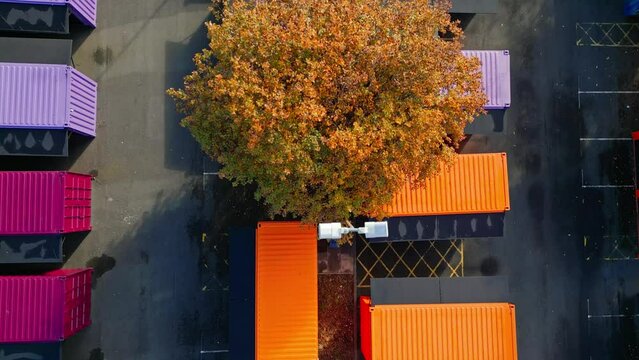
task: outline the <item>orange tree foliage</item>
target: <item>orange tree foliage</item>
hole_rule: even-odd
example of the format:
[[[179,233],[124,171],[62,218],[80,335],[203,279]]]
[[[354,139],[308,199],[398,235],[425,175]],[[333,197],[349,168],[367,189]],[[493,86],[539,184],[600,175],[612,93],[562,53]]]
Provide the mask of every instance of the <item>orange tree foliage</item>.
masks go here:
[[[486,99],[481,90],[481,77],[478,60],[465,58],[461,53],[462,32],[457,23],[451,21],[444,1],[432,7],[429,0],[267,0],[256,2],[233,1],[225,10],[220,24],[207,23],[210,46],[194,56],[196,70],[186,77],[183,89],[169,89],[184,117],[182,124],[188,128],[207,153],[223,165],[221,175],[238,184],[257,183],[256,197],[265,200],[275,214],[292,214],[308,221],[339,221],[358,215],[381,215],[380,207],[389,202],[394,191],[409,178],[417,186],[438,171],[441,166],[452,161],[466,125],[480,112]]]

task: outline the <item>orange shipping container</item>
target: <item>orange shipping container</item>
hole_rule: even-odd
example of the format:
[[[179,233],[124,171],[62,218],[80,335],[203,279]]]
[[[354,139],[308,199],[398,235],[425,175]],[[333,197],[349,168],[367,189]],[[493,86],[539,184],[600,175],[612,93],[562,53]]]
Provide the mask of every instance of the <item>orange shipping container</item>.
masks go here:
[[[418,216],[479,213],[496,213],[510,210],[507,162],[506,153],[490,153],[486,154],[467,154],[459,155],[454,165],[427,181],[423,187],[414,189],[407,183],[394,197],[391,203],[384,209],[388,216]]]
[[[371,308],[371,332],[372,360],[517,360],[515,305],[503,303],[486,303],[484,304],[437,304],[415,305],[378,305]],[[368,331],[362,327],[361,331]]]
[[[256,307],[255,322],[256,359],[263,360],[289,359],[304,360],[316,360],[318,356],[318,319],[317,236],[315,227],[302,225],[298,222],[259,222],[256,234]]]

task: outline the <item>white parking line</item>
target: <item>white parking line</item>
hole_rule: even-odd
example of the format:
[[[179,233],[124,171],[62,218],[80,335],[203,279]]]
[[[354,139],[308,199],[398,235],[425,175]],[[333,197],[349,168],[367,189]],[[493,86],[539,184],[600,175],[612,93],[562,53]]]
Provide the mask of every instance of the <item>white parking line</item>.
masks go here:
[[[581,102],[580,98],[582,94],[635,94],[639,94],[639,91],[625,91],[621,90],[617,91],[613,90],[600,90],[602,91],[597,90],[593,91],[587,90],[578,90],[578,107],[580,110],[581,106]]]
[[[607,138],[604,137],[600,138],[580,138],[580,141],[632,141],[632,138]]]
[[[582,168],[581,171],[581,180],[582,182],[581,187],[584,188],[634,188],[635,186],[634,184],[626,185],[590,185],[584,184],[584,172]]]

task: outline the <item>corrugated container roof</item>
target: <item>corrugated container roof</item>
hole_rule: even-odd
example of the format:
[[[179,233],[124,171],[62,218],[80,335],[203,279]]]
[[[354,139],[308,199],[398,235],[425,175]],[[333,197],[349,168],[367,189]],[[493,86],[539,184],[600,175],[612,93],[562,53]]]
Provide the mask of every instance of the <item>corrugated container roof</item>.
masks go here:
[[[57,270],[38,276],[0,276],[0,333],[0,343],[45,342],[60,341],[72,335],[90,324],[91,292],[91,269],[79,269],[75,270]]]
[[[66,172],[42,171],[12,172],[0,172],[0,235],[56,234],[83,231],[91,230],[91,176]]]
[[[375,305],[371,311],[372,351],[372,360],[517,360],[515,309],[514,305],[503,303],[486,303],[484,304],[435,304],[413,305]]]
[[[316,360],[318,356],[318,322],[317,235],[315,227],[302,225],[298,222],[259,222],[256,234],[256,359],[263,360],[289,359],[302,360]]]
[[[97,111],[97,84],[92,80],[71,67],[64,65],[32,64],[16,63],[0,63],[0,127],[7,128],[50,129],[67,129],[84,135],[95,136]]]
[[[478,57],[481,63],[482,79],[483,90],[486,94],[488,101],[484,108],[487,109],[504,109],[510,107],[511,101],[510,70],[510,56],[508,50],[463,50],[462,54],[468,57]]]
[[[20,4],[49,5],[69,5],[72,13],[83,23],[88,26],[96,28],[97,6],[97,0],[0,0],[0,2]]]
[[[444,169],[440,173],[428,180],[425,185],[419,188],[412,188],[408,182],[394,197],[390,204],[383,209],[390,216],[420,216],[454,214],[489,213],[503,212],[510,209],[509,187],[508,182],[507,157],[505,153],[490,153],[486,154],[467,154],[459,155],[452,167]]]

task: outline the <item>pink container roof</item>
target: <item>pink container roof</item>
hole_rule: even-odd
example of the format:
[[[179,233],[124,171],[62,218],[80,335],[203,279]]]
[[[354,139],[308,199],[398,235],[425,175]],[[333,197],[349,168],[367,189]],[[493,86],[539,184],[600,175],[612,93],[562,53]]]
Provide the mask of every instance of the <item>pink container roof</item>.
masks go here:
[[[59,270],[37,276],[0,276],[0,333],[0,343],[51,342],[60,341],[72,335],[90,324],[91,269],[78,269],[76,270]]]
[[[82,231],[87,231],[91,229],[91,176],[64,172],[34,171],[32,172],[0,172],[0,235],[18,235],[55,234]]]
[[[510,55],[508,50],[463,50],[462,53],[468,57],[478,57],[481,63],[482,79],[483,90],[486,94],[488,101],[484,108],[487,109],[505,109],[510,107],[511,101],[510,70]]]

